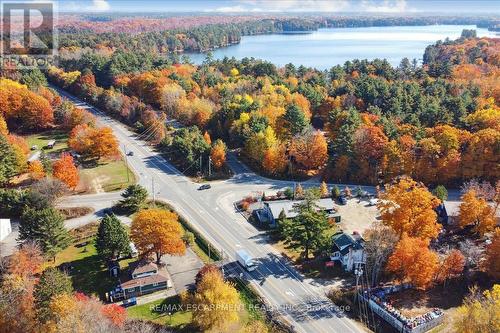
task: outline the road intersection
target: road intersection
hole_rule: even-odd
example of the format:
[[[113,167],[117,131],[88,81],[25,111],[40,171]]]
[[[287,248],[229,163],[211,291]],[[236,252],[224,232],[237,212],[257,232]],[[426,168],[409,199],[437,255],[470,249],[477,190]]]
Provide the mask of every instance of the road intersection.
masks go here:
[[[202,234],[224,254],[225,259],[229,262],[235,261],[235,251],[244,247],[259,263],[258,269],[251,273],[241,270],[243,275],[261,295],[275,313],[281,315],[297,332],[362,332],[366,330],[352,320],[345,317],[341,311],[331,303],[322,290],[306,281],[281,255],[276,249],[266,242],[265,235],[246,222],[227,200],[232,195],[247,194],[253,191],[269,190],[282,188],[292,183],[283,181],[273,181],[256,175],[230,158],[230,163],[237,173],[229,180],[212,183],[212,191],[197,191],[198,185],[183,175],[155,151],[148,143],[138,140],[135,134],[124,125],[64,92],[58,91],[79,107],[84,108],[96,114],[101,124],[112,128],[123,150],[132,151],[134,156],[128,158],[128,165],[137,176],[139,184],[147,188],[152,196],[168,202]],[[76,202],[83,203],[93,201],[92,196],[80,197],[68,198],[67,203]],[[100,194],[100,202],[119,199],[115,194]]]

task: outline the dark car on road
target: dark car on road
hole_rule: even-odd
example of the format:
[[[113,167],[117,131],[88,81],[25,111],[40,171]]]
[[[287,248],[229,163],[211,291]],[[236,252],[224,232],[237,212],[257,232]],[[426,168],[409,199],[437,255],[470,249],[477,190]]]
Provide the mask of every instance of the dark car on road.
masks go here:
[[[132,151],[130,151],[126,154],[129,156],[134,156],[134,152]]]
[[[203,184],[205,185],[201,185],[198,189],[199,190],[206,190],[211,188],[211,185],[207,184]]]
[[[347,198],[344,196],[340,196],[339,199],[339,203],[342,205],[346,205],[347,203]]]

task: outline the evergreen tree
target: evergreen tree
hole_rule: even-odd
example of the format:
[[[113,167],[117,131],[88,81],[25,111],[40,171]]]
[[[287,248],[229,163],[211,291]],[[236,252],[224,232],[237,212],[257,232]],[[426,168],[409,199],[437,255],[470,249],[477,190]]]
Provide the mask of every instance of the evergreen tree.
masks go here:
[[[46,256],[54,259],[57,253],[69,246],[71,237],[64,226],[64,219],[62,215],[53,208],[47,208],[39,210],[27,207],[23,213],[21,220],[19,231],[19,240],[30,240],[38,242]]]
[[[328,231],[330,227],[326,213],[319,210],[315,202],[319,197],[319,192],[316,188],[305,191],[305,200],[296,206],[295,210],[298,214],[294,219],[285,219],[281,222],[282,234],[284,236],[286,245],[293,249],[301,250],[304,259],[308,259],[310,251],[317,253],[323,250],[327,247],[329,242]]]
[[[433,192],[433,194],[443,202],[448,198],[448,192],[446,188],[442,185],[438,185],[432,192]]]
[[[130,253],[130,249],[129,245],[130,241],[127,232],[117,217],[114,215],[107,215],[101,219],[95,243],[98,255],[106,260],[117,258],[121,255]]]
[[[145,202],[148,196],[148,193],[146,189],[140,185],[135,184],[127,187],[125,191],[122,195],[123,199],[119,202],[118,207],[123,210],[129,213],[134,213],[138,211]]]
[[[38,318],[43,322],[47,320],[50,314],[49,306],[51,299],[55,296],[63,294],[71,294],[73,290],[71,279],[67,275],[55,268],[48,268],[42,273],[39,281],[36,285],[33,294],[35,301],[36,308],[38,312]]]
[[[19,172],[20,166],[14,150],[7,140],[6,137],[0,134],[0,184],[4,184],[12,177]]]
[[[296,105],[292,104],[287,108],[283,118],[288,125],[289,131],[292,136],[300,133],[307,127],[309,123],[304,114],[302,110]]]

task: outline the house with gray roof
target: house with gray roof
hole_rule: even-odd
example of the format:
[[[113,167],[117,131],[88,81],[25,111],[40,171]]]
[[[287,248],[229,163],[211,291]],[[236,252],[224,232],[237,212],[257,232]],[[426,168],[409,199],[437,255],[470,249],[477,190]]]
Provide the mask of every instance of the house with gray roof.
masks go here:
[[[161,290],[171,288],[173,287],[169,272],[163,267],[159,267],[157,264],[143,259],[129,264],[129,273],[120,278],[120,285],[108,293],[108,299],[112,302],[123,300],[152,293]]]
[[[366,263],[366,255],[364,249],[364,239],[356,231],[351,235],[343,232],[339,232],[332,236],[332,252],[330,259],[335,262],[339,262],[342,266],[344,270],[348,271],[352,271],[357,263]]]
[[[286,218],[295,218],[298,214],[296,210],[297,206],[304,201],[302,200],[278,200],[274,201],[265,201],[262,208],[254,210],[253,215],[256,220],[261,224],[269,225],[271,227],[276,227],[276,222],[279,218],[280,214],[284,213]],[[316,201],[316,204],[320,210],[326,212],[329,218],[337,218],[340,223],[340,216],[338,215],[334,206],[334,201],[330,198],[324,198]]]

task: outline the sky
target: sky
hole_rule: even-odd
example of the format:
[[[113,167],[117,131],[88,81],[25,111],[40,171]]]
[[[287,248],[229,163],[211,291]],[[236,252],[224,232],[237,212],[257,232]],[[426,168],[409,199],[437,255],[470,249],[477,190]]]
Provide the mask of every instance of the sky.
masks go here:
[[[366,14],[375,13],[409,14],[416,13],[465,14],[477,14],[482,13],[500,15],[500,4],[498,0],[58,0],[60,12],[107,12],[111,13],[122,12],[140,13],[145,12],[163,13],[196,12],[228,14],[271,13],[317,12],[328,13],[362,13]]]

